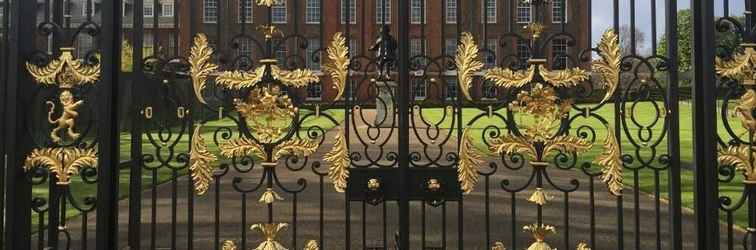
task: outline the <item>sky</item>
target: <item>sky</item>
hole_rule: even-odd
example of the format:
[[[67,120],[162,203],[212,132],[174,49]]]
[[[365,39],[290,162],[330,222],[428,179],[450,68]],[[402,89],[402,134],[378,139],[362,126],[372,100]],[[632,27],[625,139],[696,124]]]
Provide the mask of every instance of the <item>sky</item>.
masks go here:
[[[640,51],[646,50],[650,52],[652,19],[650,18],[652,2],[656,2],[657,14],[657,39],[661,39],[664,33],[665,27],[665,0],[635,0],[636,10],[636,27],[642,32],[646,33],[646,41]],[[598,41],[602,34],[607,28],[611,28],[613,24],[613,1],[609,0],[592,0],[592,38],[594,46]],[[630,0],[620,0],[620,25],[629,25],[630,19]],[[744,8],[744,0],[730,0],[730,11],[731,15],[742,15]],[[678,0],[678,10],[690,9],[690,1],[700,1],[698,0]],[[716,6],[716,15],[720,17],[723,13],[722,0],[717,0],[715,4]]]

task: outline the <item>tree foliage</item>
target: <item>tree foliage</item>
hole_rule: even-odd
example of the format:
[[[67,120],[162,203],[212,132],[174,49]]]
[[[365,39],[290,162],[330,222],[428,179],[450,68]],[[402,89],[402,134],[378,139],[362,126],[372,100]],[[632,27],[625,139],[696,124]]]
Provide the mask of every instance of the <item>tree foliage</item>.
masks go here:
[[[678,11],[678,24],[677,28],[678,34],[678,57],[679,55],[678,69],[682,72],[686,72],[690,70],[692,65],[693,37],[693,28],[692,11],[688,9]],[[735,33],[728,30],[719,30],[721,31],[716,33],[717,53],[720,56],[726,56],[732,53],[737,48],[740,43],[740,37]],[[658,49],[657,54],[666,57],[668,49],[668,44],[666,35],[664,35],[661,40]],[[743,25],[744,22],[744,17],[735,17],[733,18]],[[729,24],[723,21],[723,25],[729,25]]]

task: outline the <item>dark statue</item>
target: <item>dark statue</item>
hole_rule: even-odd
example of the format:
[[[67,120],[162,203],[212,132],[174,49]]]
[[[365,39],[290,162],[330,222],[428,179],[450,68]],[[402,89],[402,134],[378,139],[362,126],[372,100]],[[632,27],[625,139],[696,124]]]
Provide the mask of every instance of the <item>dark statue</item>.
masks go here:
[[[377,64],[379,71],[379,80],[386,80],[390,79],[390,71],[394,68],[396,59],[397,41],[390,33],[390,29],[388,25],[383,25],[380,30],[380,35],[376,40],[374,44],[369,50],[376,52]]]

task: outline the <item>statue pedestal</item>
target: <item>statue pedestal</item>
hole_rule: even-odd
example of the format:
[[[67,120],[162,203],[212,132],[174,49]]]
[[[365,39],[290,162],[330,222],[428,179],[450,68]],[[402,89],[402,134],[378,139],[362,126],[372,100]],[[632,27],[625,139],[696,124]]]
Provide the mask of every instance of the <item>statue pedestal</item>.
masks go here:
[[[394,106],[394,99],[396,96],[396,89],[397,85],[396,82],[388,80],[390,81],[377,81],[376,86],[378,93],[375,103],[376,107],[376,112],[374,124],[376,127],[383,128],[388,128],[395,127],[396,110]]]

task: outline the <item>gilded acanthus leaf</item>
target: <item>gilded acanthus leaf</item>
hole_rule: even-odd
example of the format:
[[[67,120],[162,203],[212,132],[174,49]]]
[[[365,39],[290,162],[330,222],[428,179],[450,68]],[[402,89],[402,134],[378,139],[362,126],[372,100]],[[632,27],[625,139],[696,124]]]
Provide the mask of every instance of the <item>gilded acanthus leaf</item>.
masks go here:
[[[213,49],[209,45],[208,39],[205,34],[199,33],[194,39],[193,45],[191,49],[189,58],[188,58],[190,65],[190,71],[195,95],[199,102],[206,104],[207,103],[202,95],[202,92],[206,86],[206,81],[209,75],[218,69],[217,65],[211,62],[211,57],[213,53]]]
[[[282,197],[271,188],[267,188],[266,190],[261,196],[258,201],[259,202],[263,204],[272,204],[276,201],[280,201],[284,200]]]
[[[301,157],[305,157],[310,155],[316,151],[319,145],[315,143],[308,140],[294,138],[277,145],[273,150],[273,154],[272,161],[275,162],[282,158],[290,156]]]
[[[553,199],[553,197],[548,195],[543,188],[536,188],[536,189],[527,200],[531,202],[540,206],[543,206]]]
[[[237,250],[237,246],[236,245],[233,241],[227,240],[225,241],[224,241],[222,246],[222,250]]]
[[[623,176],[622,172],[623,168],[621,157],[620,147],[614,134],[609,128],[607,131],[607,136],[604,143],[604,150],[594,161],[594,163],[602,167],[602,174],[601,178],[602,182],[606,183],[610,193],[616,196],[621,196],[623,187]]]
[[[495,242],[491,249],[492,250],[506,250],[505,246],[504,246],[503,242]]]
[[[563,70],[554,71],[550,71],[544,66],[540,64],[539,69],[540,74],[545,81],[556,87],[572,87],[577,85],[581,82],[588,80],[590,77],[588,73],[584,70],[580,68],[570,68]]]
[[[261,6],[270,7],[271,7],[278,4],[280,0],[257,0],[257,5]]]
[[[330,164],[328,176],[333,183],[337,192],[345,192],[349,175],[349,166],[351,162],[349,155],[348,145],[342,133],[337,133],[334,143],[333,148],[323,156],[323,159]]]
[[[61,48],[61,54],[58,58],[53,60],[46,65],[41,67],[27,62],[25,65],[28,71],[33,77],[35,81],[41,84],[52,85],[58,85],[62,88],[71,88],[76,85],[89,84],[95,83],[100,79],[101,66],[99,63],[92,65],[86,65],[80,60],[74,59],[72,53],[74,48]]]
[[[254,71],[225,71],[219,74],[216,79],[216,83],[220,86],[228,89],[237,90],[244,88],[249,88],[253,87],[262,80],[265,68],[263,67],[259,67]]]
[[[198,195],[204,195],[208,190],[213,179],[213,168],[212,163],[216,161],[217,157],[209,151],[204,139],[201,134],[202,125],[198,125],[195,129],[192,138],[192,143],[190,153],[190,169],[191,175],[194,185],[195,193]]]
[[[544,154],[554,153],[560,150],[572,153],[581,153],[590,150],[592,144],[588,141],[582,138],[570,135],[562,135],[550,140],[546,142],[544,149]]]
[[[536,65],[531,65],[527,70],[523,71],[515,71],[505,68],[499,68],[499,67],[488,70],[484,77],[487,80],[493,81],[496,85],[501,87],[508,88],[518,88],[524,86],[529,83],[533,80],[536,74]]]
[[[473,138],[469,128],[466,128],[462,135],[459,153],[459,165],[457,170],[458,174],[458,180],[461,184],[461,188],[465,195],[473,191],[479,180],[478,168],[483,164],[484,164],[483,155],[479,153],[475,147]]]
[[[259,231],[263,235],[264,241],[254,250],[287,250],[283,245],[276,241],[277,236],[280,231],[289,225],[285,223],[261,223],[252,225],[250,229],[254,231]]]
[[[731,146],[726,149],[720,151],[718,156],[718,160],[721,165],[727,165],[734,166],[736,170],[740,171],[744,174],[746,182],[756,182],[756,165],[752,160],[752,153],[753,147],[746,145],[740,145],[738,146]]]
[[[349,60],[348,49],[346,45],[346,40],[340,32],[337,32],[334,36],[330,46],[327,50],[327,54],[329,61],[324,64],[323,67],[324,71],[329,73],[332,80],[333,88],[338,91],[334,100],[338,100],[342,97],[346,87],[346,82],[348,74]]]
[[[250,155],[255,156],[261,159],[265,159],[265,151],[263,147],[252,139],[244,138],[237,138],[227,142],[221,143],[219,147],[223,156],[229,158],[238,157],[242,157]]]
[[[57,178],[57,185],[69,185],[71,177],[78,174],[81,168],[90,167],[96,167],[98,158],[96,148],[82,149],[74,147],[68,148],[48,148],[34,149],[25,160],[24,167],[27,171],[38,165],[48,168],[53,175]]]
[[[591,250],[591,249],[588,245],[588,244],[584,242],[581,242],[577,245],[576,250]]]
[[[457,50],[457,54],[455,60],[456,67],[458,71],[458,83],[462,92],[466,99],[471,101],[472,99],[470,91],[473,81],[474,74],[480,70],[484,65],[483,63],[479,61],[478,56],[479,49],[475,42],[473,35],[468,32],[463,32],[461,38],[460,43]]]
[[[592,67],[593,71],[598,73],[601,77],[607,89],[604,97],[600,103],[603,103],[609,100],[615,93],[619,84],[620,67],[621,61],[621,56],[618,36],[613,29],[605,31],[598,45],[598,51],[599,58],[593,62]]]
[[[303,250],[319,250],[319,246],[317,241],[313,240],[308,240],[310,241],[307,241]]]
[[[743,52],[739,52],[734,54],[731,60],[726,61],[716,57],[716,70],[719,75],[723,77],[727,77],[732,79],[743,80],[749,74],[745,74],[754,71],[753,67],[756,63],[756,50],[752,47],[746,47]]]
[[[273,77],[278,80],[283,84],[288,86],[297,88],[304,87],[312,83],[320,81],[313,71],[306,69],[296,69],[292,71],[283,70],[274,65],[271,65]]]
[[[499,154],[508,154],[525,153],[533,159],[535,159],[537,155],[537,151],[530,141],[523,137],[513,136],[504,136],[497,138],[493,139],[491,144],[490,151]]]

